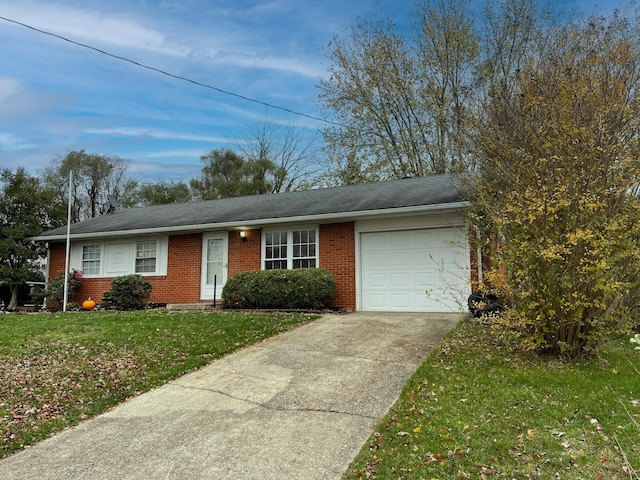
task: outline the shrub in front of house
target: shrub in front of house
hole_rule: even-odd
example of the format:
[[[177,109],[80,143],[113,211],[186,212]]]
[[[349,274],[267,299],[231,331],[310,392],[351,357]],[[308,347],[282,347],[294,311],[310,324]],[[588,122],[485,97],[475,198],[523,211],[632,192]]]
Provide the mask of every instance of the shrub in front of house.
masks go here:
[[[61,307],[63,303],[65,283],[65,276],[67,280],[67,298],[68,302],[74,301],[83,280],[83,272],[74,268],[72,272],[67,274],[61,273],[58,276],[50,278],[45,292],[44,293],[48,303],[52,304],[56,303]]]
[[[149,299],[152,288],[152,285],[143,276],[136,274],[132,274],[114,278],[111,282],[111,289],[109,297],[114,307],[123,310],[140,310],[145,308]]]
[[[242,272],[229,278],[224,286],[222,296],[222,308],[277,309],[317,309],[325,307],[334,294],[336,286],[335,278],[327,270],[319,268],[285,270],[284,269]]]

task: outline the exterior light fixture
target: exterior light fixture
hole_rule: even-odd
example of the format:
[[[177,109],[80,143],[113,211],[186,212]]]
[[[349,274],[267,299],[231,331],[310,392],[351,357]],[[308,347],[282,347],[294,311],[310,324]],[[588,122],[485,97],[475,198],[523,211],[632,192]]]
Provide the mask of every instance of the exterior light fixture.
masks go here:
[[[246,231],[242,230],[241,232],[240,230],[240,238],[243,240],[241,241],[246,241],[247,239],[246,235]]]

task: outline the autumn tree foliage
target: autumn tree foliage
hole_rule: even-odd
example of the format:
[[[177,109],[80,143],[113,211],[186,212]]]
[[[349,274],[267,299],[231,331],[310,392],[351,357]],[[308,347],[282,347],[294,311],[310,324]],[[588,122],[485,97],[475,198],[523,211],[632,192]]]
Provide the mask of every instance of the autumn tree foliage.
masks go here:
[[[328,176],[333,183],[344,184],[362,183],[406,176],[420,176],[464,170],[465,151],[458,148],[458,138],[465,126],[468,104],[467,99],[473,90],[471,70],[478,55],[479,38],[475,32],[474,22],[469,13],[469,0],[427,0],[418,5],[412,32],[402,35],[391,21],[363,21],[344,36],[336,36],[328,47],[328,55],[332,63],[328,77],[320,82],[320,104],[335,120],[323,132],[326,145]]]
[[[217,149],[201,156],[203,165],[200,177],[191,179],[190,186],[195,198],[202,200],[206,200],[272,193],[273,186],[271,175],[277,167],[271,161],[264,159],[253,161],[247,160],[237,153],[228,149]]]
[[[269,162],[273,165],[266,173],[267,177],[267,182],[271,188],[270,193],[274,193],[308,189],[316,184],[318,173],[318,151],[313,140],[304,129],[291,124],[280,124],[276,118],[266,118],[262,123],[249,127],[238,137],[231,140],[234,152],[243,158],[248,163],[258,164]]]
[[[478,171],[474,179],[476,223],[491,227],[487,232],[498,243],[498,268],[505,272],[510,301],[514,308],[502,319],[520,334],[526,345],[535,349],[573,357],[594,351],[603,338],[628,326],[634,307],[640,304],[640,101],[640,32],[637,20],[626,18],[617,12],[607,18],[578,19],[539,31],[512,74],[488,78],[486,101],[478,108],[472,143]]]
[[[137,186],[137,182],[127,176],[128,164],[122,159],[116,156],[105,154],[88,153],[84,150],[69,151],[66,155],[53,158],[49,167],[44,170],[42,178],[46,187],[56,189],[59,193],[59,200],[67,202],[70,188],[72,200],[72,222],[80,221],[105,214],[113,208],[110,198],[116,200],[120,205],[125,206],[129,203],[127,199],[134,198]],[[69,184],[69,171],[73,172],[70,186]]]
[[[161,180],[156,182],[144,182],[137,187],[136,198],[137,202],[144,206],[159,205],[186,202],[191,201],[192,195],[187,183],[183,181],[167,181]]]

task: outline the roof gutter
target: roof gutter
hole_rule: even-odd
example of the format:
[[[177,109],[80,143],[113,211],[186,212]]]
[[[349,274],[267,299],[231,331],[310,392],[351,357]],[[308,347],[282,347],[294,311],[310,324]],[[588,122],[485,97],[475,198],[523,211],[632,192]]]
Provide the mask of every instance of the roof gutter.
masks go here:
[[[467,201],[461,201],[443,204],[425,205],[367,211],[345,212],[339,212],[326,214],[286,217],[215,223],[150,228],[76,234],[71,234],[71,239],[78,240],[123,236],[134,236],[158,234],[187,233],[198,231],[229,229],[247,229],[285,223],[318,222],[324,222],[340,220],[351,220],[373,218],[392,214],[397,215],[406,215],[418,213],[441,213],[457,211],[466,209],[471,204]],[[66,235],[41,236],[29,237],[30,241],[59,241],[66,240]]]

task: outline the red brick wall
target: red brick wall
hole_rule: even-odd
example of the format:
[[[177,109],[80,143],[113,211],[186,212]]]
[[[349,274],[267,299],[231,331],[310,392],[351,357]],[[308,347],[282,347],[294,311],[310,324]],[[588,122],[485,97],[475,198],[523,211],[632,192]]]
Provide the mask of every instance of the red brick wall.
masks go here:
[[[355,309],[356,305],[355,266],[355,229],[353,221],[344,223],[320,225],[319,240],[319,247],[320,267],[324,268],[333,274],[336,280],[336,293],[331,302],[332,306],[341,307],[347,309]]]
[[[230,231],[228,245],[228,277],[246,271],[261,270],[261,229],[246,230],[246,239],[241,239],[239,231]]]
[[[191,234],[170,236],[168,242],[168,254],[167,275],[145,277],[153,286],[150,301],[158,303],[200,303],[202,234]],[[355,234],[353,221],[336,224],[321,225],[319,231],[319,245],[320,267],[325,268],[335,276],[337,284],[336,294],[330,305],[354,310],[356,304],[355,281]],[[247,230],[246,240],[242,240],[238,231],[229,231],[228,254],[228,276],[245,271],[261,269],[261,230]],[[98,302],[102,299],[103,293],[111,288],[111,278],[87,278],[83,282],[77,298],[69,301],[82,301],[91,297]],[[55,276],[64,270],[65,244],[51,244],[50,249],[50,276]]]
[[[165,303],[195,303],[200,301],[202,234],[197,234],[177,235],[169,237],[168,244],[167,276],[148,276],[146,278],[153,286],[150,298],[150,302]],[[103,296],[104,292],[111,289],[111,278],[84,278],[76,298],[68,300],[80,302],[91,297],[99,303]],[[65,244],[52,244],[50,248],[49,271],[50,278],[59,275],[64,269]]]
[[[51,277],[55,277],[64,271],[65,255],[65,250],[66,244],[50,244],[49,248],[50,252],[48,264],[49,274]]]
[[[161,303],[195,303],[200,301],[202,254],[202,233],[197,234],[175,235],[169,237],[168,246],[167,276],[146,277],[153,286],[150,301]]]

